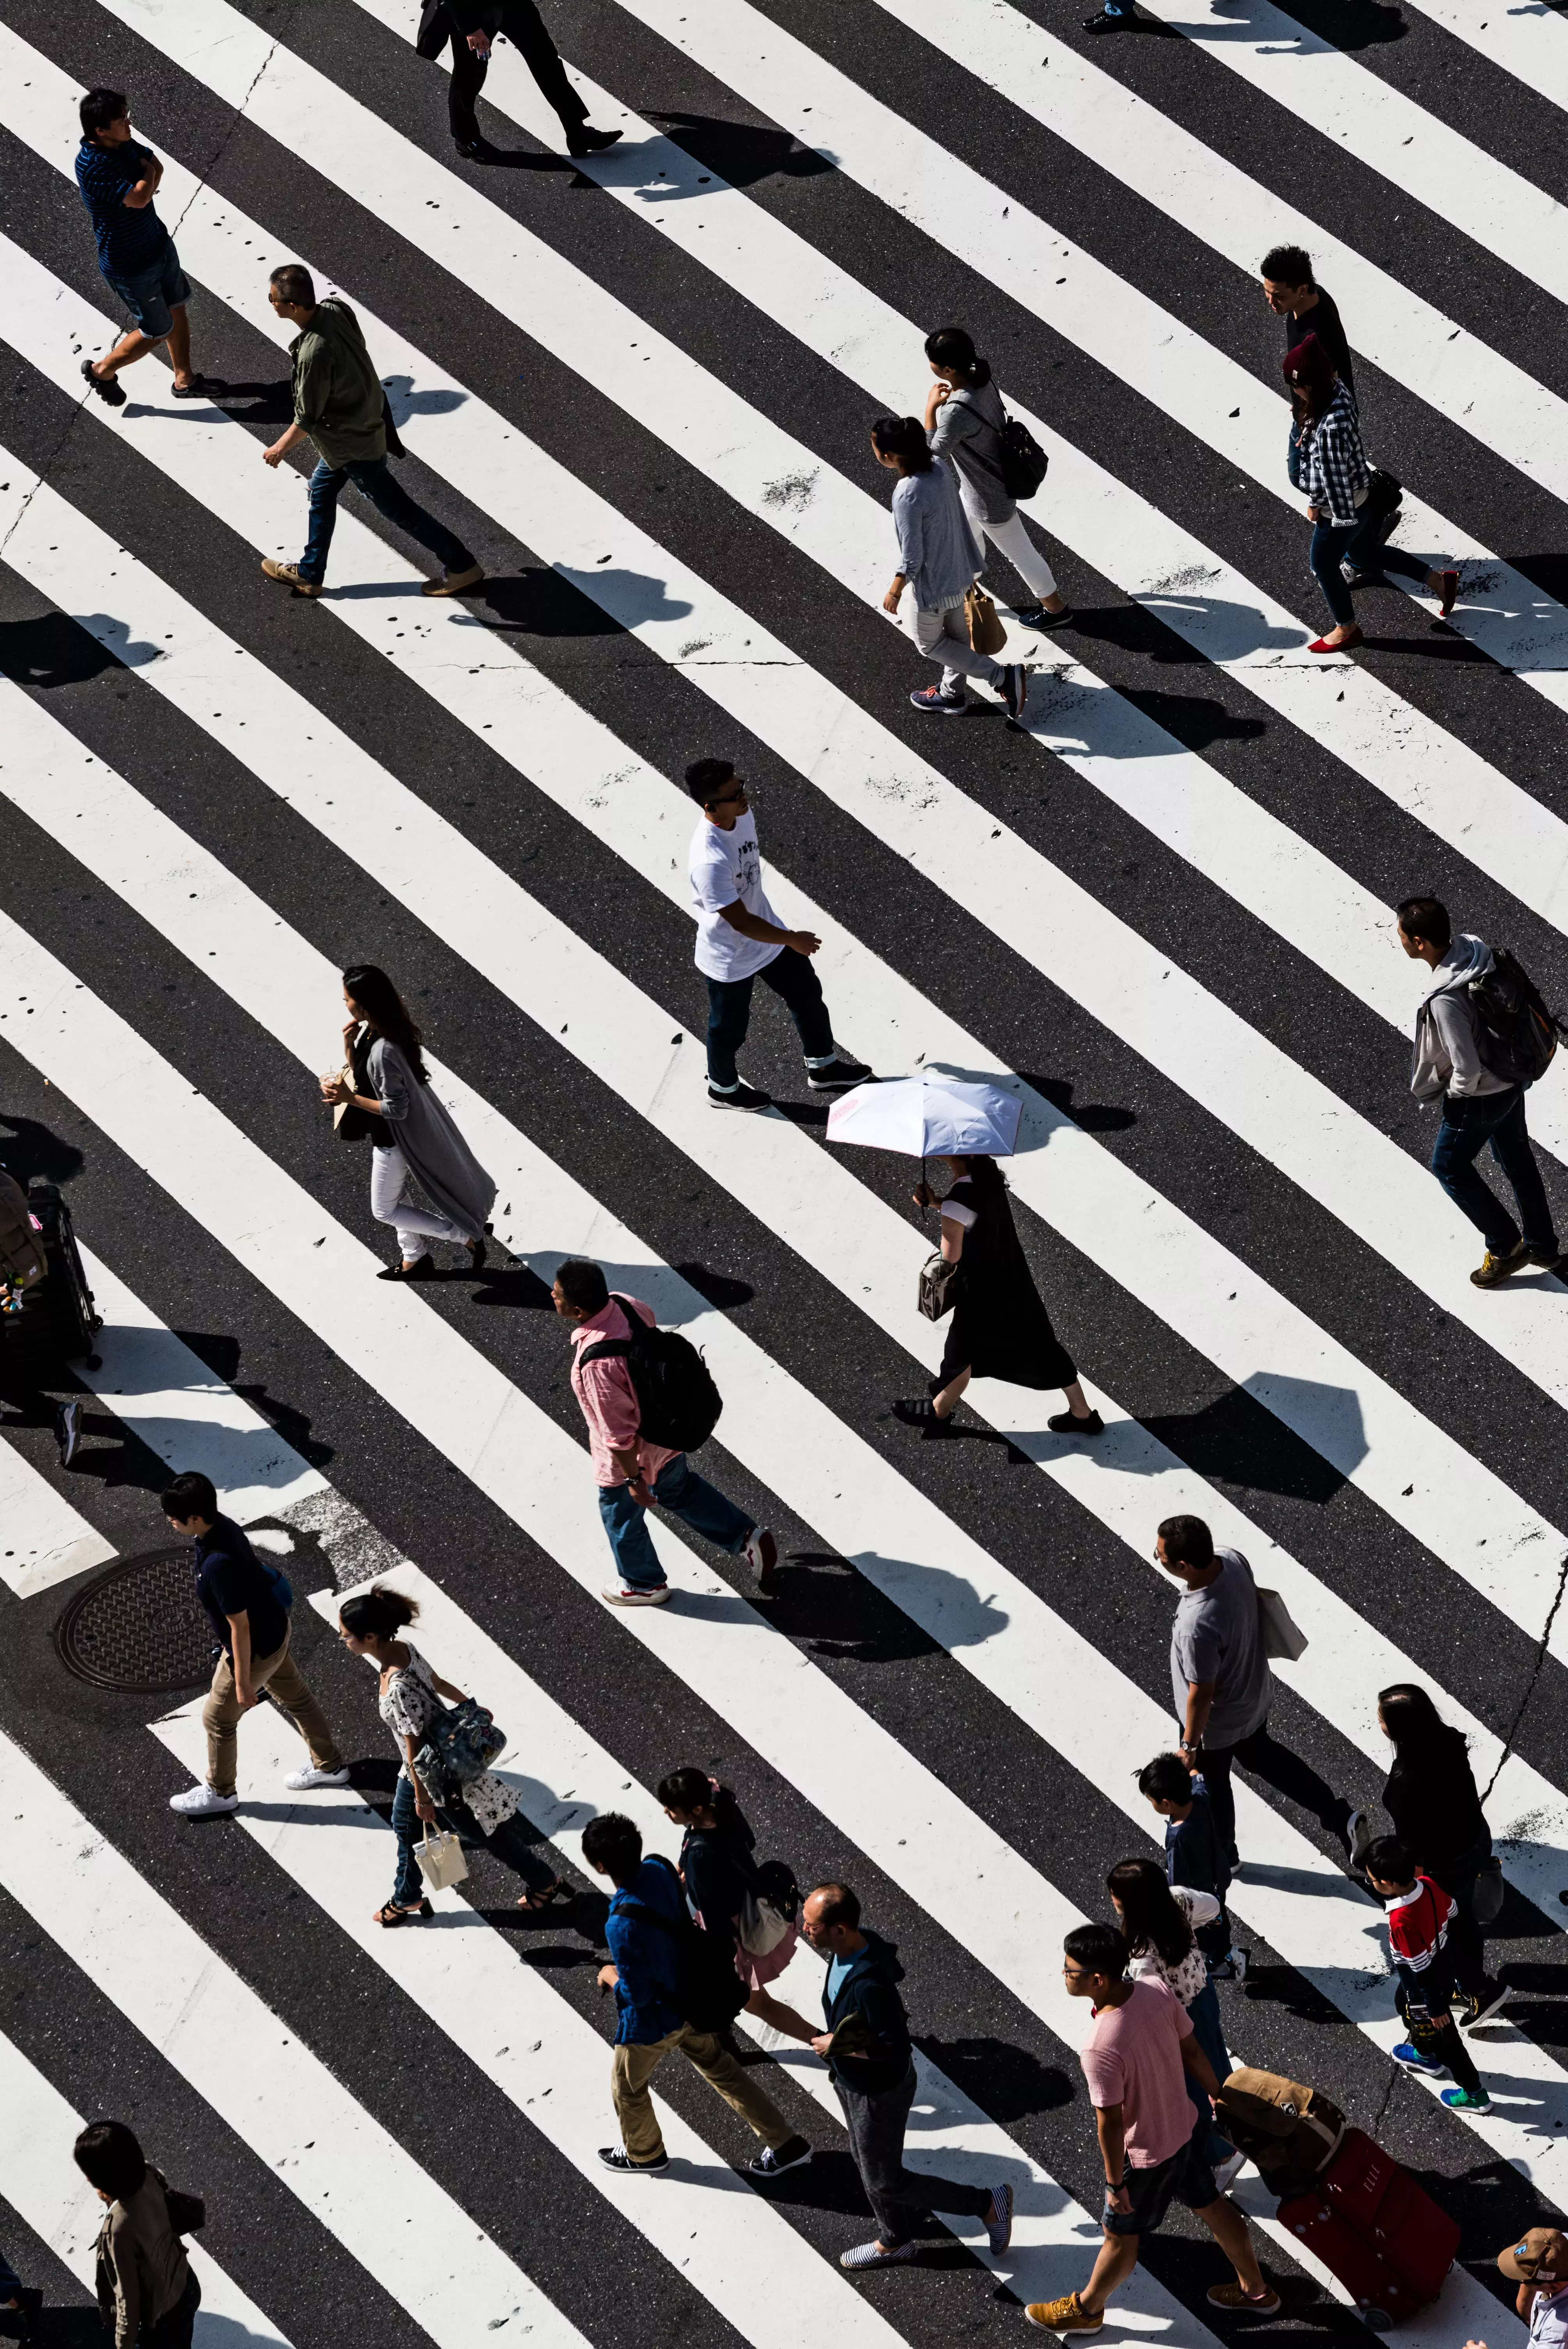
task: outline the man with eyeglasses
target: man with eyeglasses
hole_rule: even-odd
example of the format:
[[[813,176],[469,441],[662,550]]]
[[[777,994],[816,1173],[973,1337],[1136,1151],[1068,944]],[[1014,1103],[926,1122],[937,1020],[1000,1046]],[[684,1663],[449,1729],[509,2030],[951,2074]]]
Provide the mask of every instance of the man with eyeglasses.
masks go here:
[[[1162,1980],[1129,1980],[1127,1941],[1113,1926],[1088,1922],[1064,1937],[1063,1982],[1068,1995],[1091,2001],[1091,2025],[1079,2055],[1095,2116],[1105,2179],[1101,2245],[1087,2285],[1057,2300],[1026,2306],[1026,2322],[1064,2337],[1092,2336],[1103,2329],[1105,2304],[1137,2265],[1141,2238],[1155,2233],[1174,2200],[1198,2215],[1232,2262],[1237,2281],[1209,2288],[1209,2303],[1230,2312],[1270,2315],[1281,2309],[1281,2297],[1262,2276],[1244,2217],[1221,2192],[1206,2155],[1207,2119],[1194,2115],[1183,2075],[1189,2072],[1212,2096],[1221,2085],[1197,2041],[1190,2015]]]
[[[769,1107],[771,1096],[740,1080],[736,1057],[748,1034],[754,981],[760,977],[783,1001],[797,1027],[805,1057],[809,1090],[820,1092],[843,1092],[869,1079],[872,1071],[837,1050],[821,988],[810,960],[822,943],[814,934],[780,926],[762,889],[758,840],[744,783],[727,761],[711,758],[696,761],[686,771],[686,788],[704,812],[691,843],[688,872],[698,918],[696,960],[708,991],[707,1063],[709,1102],[715,1107],[755,1111]]]

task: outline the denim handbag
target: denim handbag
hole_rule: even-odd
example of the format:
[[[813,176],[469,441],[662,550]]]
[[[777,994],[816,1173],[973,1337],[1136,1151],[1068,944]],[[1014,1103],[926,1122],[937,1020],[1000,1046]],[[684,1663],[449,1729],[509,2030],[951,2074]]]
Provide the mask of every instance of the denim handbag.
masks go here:
[[[443,1709],[433,1717],[415,1762],[420,1779],[428,1785],[431,1780],[459,1789],[488,1769],[507,1745],[507,1735],[494,1723],[492,1715],[470,1697],[465,1697],[449,1709]]]

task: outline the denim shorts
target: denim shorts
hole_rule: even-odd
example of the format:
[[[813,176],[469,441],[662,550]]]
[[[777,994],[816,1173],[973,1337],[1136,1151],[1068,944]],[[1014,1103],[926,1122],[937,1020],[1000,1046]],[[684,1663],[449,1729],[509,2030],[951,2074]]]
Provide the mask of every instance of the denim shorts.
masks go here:
[[[171,309],[188,303],[191,290],[181,266],[172,239],[169,241],[160,259],[147,269],[126,278],[104,273],[106,282],[130,312],[136,326],[142,334],[154,340],[168,336],[171,327]]]
[[[1151,2235],[1159,2229],[1173,2199],[1190,2209],[1204,2209],[1220,2198],[1220,2190],[1206,2152],[1207,2117],[1201,2119],[1188,2141],[1166,2160],[1153,2166],[1124,2168],[1124,2181],[1132,2206],[1130,2213],[1116,2212],[1108,2203],[1102,2211],[1102,2225],[1107,2232],[1117,2235]]]

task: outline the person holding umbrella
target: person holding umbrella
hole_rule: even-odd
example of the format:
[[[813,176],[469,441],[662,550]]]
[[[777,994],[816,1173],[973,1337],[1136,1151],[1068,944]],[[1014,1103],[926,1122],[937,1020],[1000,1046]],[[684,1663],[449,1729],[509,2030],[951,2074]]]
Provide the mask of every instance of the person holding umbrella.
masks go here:
[[[953,1435],[953,1412],[974,1375],[987,1376],[1033,1389],[1063,1388],[1069,1407],[1047,1422],[1052,1433],[1093,1436],[1103,1433],[1103,1422],[1084,1395],[1075,1365],[1057,1338],[1036,1285],[1013,1221],[1006,1182],[995,1158],[1014,1150],[1021,1110],[1019,1097],[993,1085],[953,1081],[930,1071],[922,1078],[884,1082],[850,1094],[829,1112],[828,1138],[944,1157],[950,1174],[948,1191],[940,1196],[923,1177],[913,1195],[916,1206],[940,1207],[941,1260],[955,1271],[948,1289],[954,1313],[933,1394],[892,1402],[893,1414],[931,1440]]]

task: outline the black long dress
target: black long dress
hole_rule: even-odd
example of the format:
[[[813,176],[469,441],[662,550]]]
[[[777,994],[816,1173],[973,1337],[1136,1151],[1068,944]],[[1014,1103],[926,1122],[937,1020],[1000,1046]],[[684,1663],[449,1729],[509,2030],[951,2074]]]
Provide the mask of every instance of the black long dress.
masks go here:
[[[1057,1338],[1035,1283],[1014,1224],[1006,1189],[999,1184],[983,1195],[974,1178],[968,1174],[954,1181],[945,1201],[969,1208],[976,1219],[965,1232],[955,1303],[937,1381],[943,1387],[966,1367],[976,1377],[993,1377],[1034,1389],[1063,1388],[1077,1378],[1076,1366]]]

